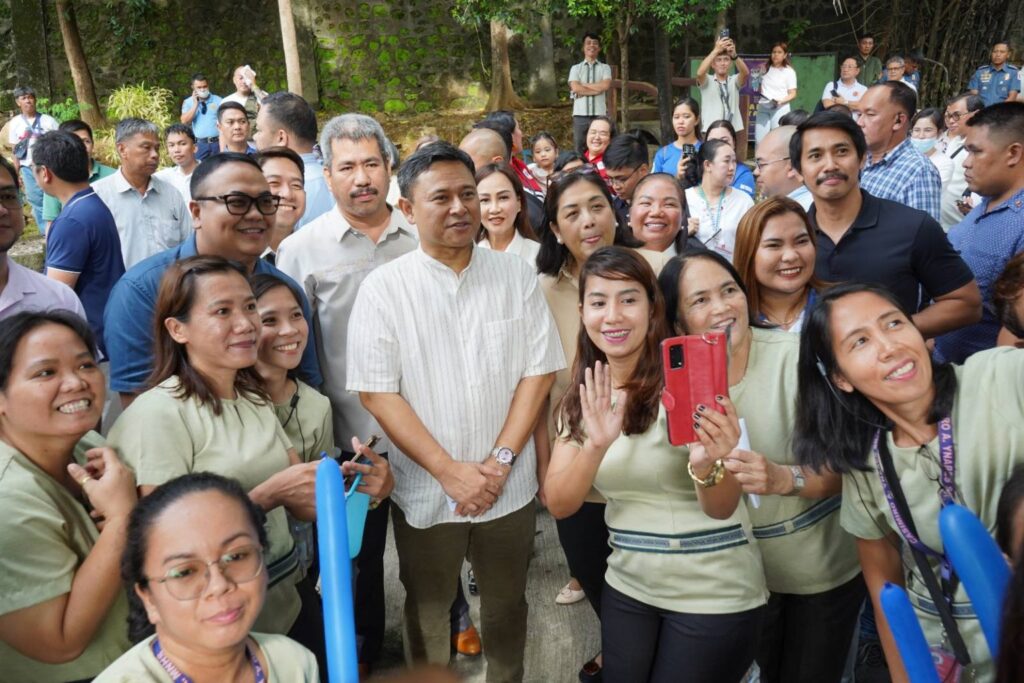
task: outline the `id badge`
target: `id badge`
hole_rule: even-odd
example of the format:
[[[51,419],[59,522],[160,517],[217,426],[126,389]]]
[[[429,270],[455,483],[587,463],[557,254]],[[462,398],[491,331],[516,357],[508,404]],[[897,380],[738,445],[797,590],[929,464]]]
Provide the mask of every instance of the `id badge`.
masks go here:
[[[945,683],[967,683],[967,678],[963,677],[963,670],[953,653],[940,645],[934,645],[930,649],[934,665],[935,665],[939,680]]]

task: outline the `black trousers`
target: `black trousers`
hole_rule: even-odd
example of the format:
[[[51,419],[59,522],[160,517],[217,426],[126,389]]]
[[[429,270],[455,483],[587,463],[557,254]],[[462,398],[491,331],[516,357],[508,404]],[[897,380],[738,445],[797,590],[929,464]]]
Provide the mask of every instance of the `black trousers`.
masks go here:
[[[862,575],[858,574],[855,578],[840,586],[825,592],[808,595],[772,593],[769,599],[757,657],[762,683],[838,683],[841,679],[861,606],[866,596],[866,588]]]
[[[321,683],[327,683],[327,666],[323,611],[321,598],[315,587],[316,581],[312,574],[308,574],[305,578],[296,585],[301,601],[300,613],[287,636],[309,649],[315,655],[320,671]]]
[[[580,510],[569,517],[555,521],[558,535],[571,575],[578,580],[598,618],[601,618],[601,597],[607,565],[607,559],[610,554],[609,533],[604,519],[605,503],[584,503]]]
[[[765,607],[729,614],[697,614],[673,612],[648,605],[629,597],[605,584],[601,620],[604,683],[734,683],[740,681],[754,660]]]

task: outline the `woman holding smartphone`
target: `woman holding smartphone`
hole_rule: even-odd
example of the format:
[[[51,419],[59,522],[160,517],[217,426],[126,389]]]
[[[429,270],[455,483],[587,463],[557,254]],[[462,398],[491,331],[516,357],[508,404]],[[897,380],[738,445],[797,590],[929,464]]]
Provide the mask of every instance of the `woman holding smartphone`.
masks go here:
[[[700,442],[687,448],[669,445],[661,393],[663,382],[659,344],[667,335],[663,301],[653,270],[639,254],[619,246],[599,249],[582,265],[578,303],[582,328],[572,372],[574,389],[566,394],[558,408],[558,435],[545,481],[551,514],[561,518],[578,510],[593,486],[605,497],[611,548],[602,602],[603,678],[611,683],[650,681],[738,682],[752,662],[767,597],[759,552],[752,542],[745,508],[740,503],[740,483],[721,463],[738,443],[739,433],[732,404],[726,396],[717,397],[725,415],[702,405],[693,416]]]
[[[770,593],[757,659],[764,683],[839,682],[856,620],[865,595],[852,537],[840,527],[840,475],[798,466],[790,446],[796,412],[798,337],[762,328],[749,308],[747,293],[735,268],[717,253],[704,251],[687,253],[671,261],[662,272],[659,283],[666,302],[668,325],[672,334],[700,335],[716,331],[728,331],[730,353],[728,365],[729,393],[750,445],[732,452],[723,464],[746,492],[759,498],[748,498],[748,510],[764,565],[764,578]]]
[[[944,552],[938,525],[939,512],[946,502],[956,502],[973,511],[990,531],[996,524],[1000,492],[1018,464],[1024,461],[1024,354],[1019,349],[997,348],[972,355],[962,367],[935,363],[923,337],[889,291],[877,286],[849,283],[822,292],[802,331],[798,377],[799,389],[794,450],[802,466],[843,473],[842,526],[856,537],[861,566],[873,602],[888,666],[895,681],[907,681],[901,659],[879,603],[880,591],[886,582],[905,586],[934,656],[945,663],[969,658],[970,680],[992,681],[992,661],[976,615],[962,585],[943,579]]]

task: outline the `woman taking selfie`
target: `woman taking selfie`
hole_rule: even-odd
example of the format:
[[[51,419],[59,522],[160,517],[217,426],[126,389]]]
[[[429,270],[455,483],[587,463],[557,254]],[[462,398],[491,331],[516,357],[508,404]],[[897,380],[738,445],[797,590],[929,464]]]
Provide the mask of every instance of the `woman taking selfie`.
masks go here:
[[[738,272],[720,255],[706,251],[691,251],[671,261],[659,276],[671,334],[697,335],[728,330],[730,345],[728,372],[729,393],[750,445],[735,451],[723,463],[746,492],[760,499],[748,498],[748,511],[763,561],[765,581],[770,592],[757,658],[764,683],[839,682],[857,617],[866,594],[852,537],[840,528],[840,475],[798,467],[790,446],[796,409],[798,338],[758,327]]]
[[[479,246],[517,255],[528,261],[535,269],[540,246],[529,220],[528,212],[523,210],[527,200],[523,187],[515,173],[510,167],[503,163],[487,165],[477,171],[476,177],[482,224],[478,239]]]
[[[663,384],[659,344],[667,335],[663,300],[653,271],[641,256],[618,246],[598,250],[582,265],[578,303],[581,324],[572,385],[558,408],[558,435],[545,481],[549,508],[557,518],[575,513],[593,487],[607,500],[606,517],[612,550],[608,560],[601,614],[605,682],[652,681],[722,682],[740,680],[753,661],[766,598],[760,555],[751,540],[745,507],[740,504],[740,482],[720,462],[737,446],[739,436],[732,404],[726,396],[718,401],[727,414],[700,408],[694,418],[700,443],[685,447],[670,446],[661,398]]]
[[[133,639],[139,642],[98,677],[94,683],[214,681],[281,681],[311,683],[319,681],[318,664],[310,651],[285,636],[251,632],[267,596],[268,573],[263,562],[267,547],[264,511],[253,502],[237,482],[211,473],[182,475],[158,487],[138,504],[130,519],[127,545],[121,566],[121,576],[131,596],[130,622]]]
[[[967,661],[976,681],[992,680],[992,660],[964,586],[942,580],[943,548],[938,526],[939,511],[945,502],[958,502],[974,512],[990,531],[996,524],[999,495],[1016,465],[1024,461],[1024,353],[1003,347],[974,354],[963,366],[935,364],[921,334],[888,290],[865,284],[843,284],[822,293],[806,321],[801,337],[798,403],[794,450],[802,465],[843,473],[842,526],[856,537],[861,566],[874,606],[886,659],[894,681],[908,680],[878,599],[885,581],[905,586],[928,641],[942,659]]]
[[[99,422],[105,398],[105,377],[96,362],[93,335],[84,319],[67,312],[22,313],[0,321],[0,634],[0,680],[58,683],[91,679],[130,647],[126,629],[127,603],[116,573],[125,542],[129,515],[136,502],[135,483],[130,472],[92,430]]]
[[[773,197],[763,201],[748,211],[740,222],[737,233],[734,264],[747,287],[749,311],[753,319],[780,330],[799,333],[808,310],[812,309],[816,294],[824,287],[814,274],[816,255],[816,233],[806,214],[796,201],[783,197]]]
[[[746,193],[732,188],[737,163],[735,151],[731,145],[721,140],[705,142],[698,153],[695,166],[688,171],[690,185],[685,192],[686,203],[690,214],[688,233],[694,236],[707,248],[713,250],[731,260],[734,252],[737,228],[742,217],[755,203]]]

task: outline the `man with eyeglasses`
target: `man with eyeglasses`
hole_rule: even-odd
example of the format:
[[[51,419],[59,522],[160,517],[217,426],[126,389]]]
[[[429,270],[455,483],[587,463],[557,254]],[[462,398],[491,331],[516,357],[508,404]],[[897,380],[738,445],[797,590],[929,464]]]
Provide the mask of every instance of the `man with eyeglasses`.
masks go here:
[[[789,156],[790,141],[796,131],[796,127],[787,125],[779,127],[769,132],[758,145],[755,155],[755,167],[754,172],[761,194],[765,197],[787,197],[801,204],[804,209],[809,211],[815,198],[805,185],[802,176],[794,169]]]
[[[904,83],[917,93],[917,86],[913,80],[907,77],[906,68],[906,61],[902,56],[894,55],[886,63],[886,68],[880,80],[881,83],[898,81]]]
[[[990,55],[991,63],[979,67],[972,76],[968,85],[970,93],[980,96],[985,106],[1004,101],[1015,101],[1020,90],[1020,81],[1018,68],[1008,63],[1010,51],[1009,44],[1005,41],[999,41],[994,44]]]
[[[182,102],[180,122],[191,127],[196,139],[197,148],[196,159],[201,161],[214,152],[214,148],[218,141],[219,134],[217,128],[217,111],[222,101],[221,97],[210,92],[207,78],[202,73],[196,73],[191,78],[192,95]]]
[[[111,364],[110,389],[120,393],[122,405],[126,406],[144,389],[153,364],[153,324],[152,317],[163,273],[173,261],[196,255],[216,255],[239,262],[251,273],[269,273],[282,278],[292,287],[301,302],[311,335],[298,370],[300,378],[317,388],[322,382],[316,355],[316,347],[310,309],[304,292],[292,279],[260,256],[267,248],[280,199],[270,192],[269,185],[258,163],[246,154],[220,153],[210,157],[197,167],[191,178],[192,200],[189,205],[195,231],[183,244],[157,254],[130,268],[114,287],[104,314],[104,337]]]
[[[8,256],[8,252],[18,240],[24,230],[23,197],[21,193],[18,171],[4,156],[0,154],[0,319],[25,311],[65,310],[86,318],[84,309],[79,299],[69,287],[17,263]]]
[[[609,183],[616,194],[625,204],[626,210],[632,201],[634,189],[641,179],[650,173],[649,156],[649,151],[645,142],[637,136],[630,134],[622,134],[614,138],[606,150],[603,159]]]
[[[152,255],[181,244],[193,232],[186,202],[172,184],[154,176],[158,168],[160,143],[158,127],[151,122],[136,118],[126,118],[117,123],[115,135],[117,152],[122,164],[118,172],[96,181],[92,187],[113,214],[119,233],[125,268],[129,268]]]
[[[953,161],[953,173],[950,181],[943,190],[941,201],[940,222],[943,228],[947,231],[962,220],[966,212],[970,210],[970,192],[967,187],[963,163],[967,155],[965,133],[967,122],[985,106],[979,95],[965,93],[955,97],[948,102],[944,115],[946,129],[940,137],[937,145],[942,152]]]
[[[856,57],[850,56],[842,60],[840,67],[840,78],[826,85],[821,100],[823,108],[827,109],[837,104],[846,105],[854,112],[859,112],[859,102],[866,91],[866,87],[857,80],[860,73],[860,63]]]

